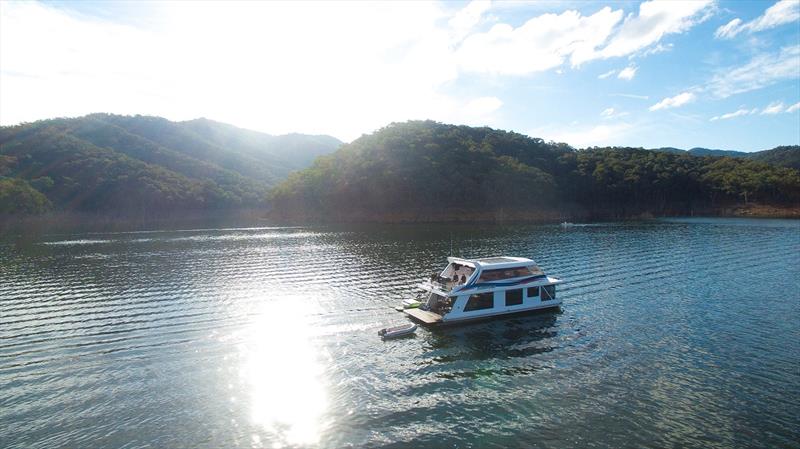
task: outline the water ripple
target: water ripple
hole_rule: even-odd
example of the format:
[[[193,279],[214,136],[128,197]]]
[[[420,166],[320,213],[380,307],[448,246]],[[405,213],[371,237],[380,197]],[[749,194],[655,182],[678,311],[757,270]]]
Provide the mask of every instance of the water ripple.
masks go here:
[[[800,227],[795,221],[689,219],[640,223],[575,226],[385,226],[354,230],[262,227],[43,236],[38,244],[0,246],[0,421],[4,448],[185,446],[456,447],[796,447],[800,437],[800,284]],[[547,272],[567,280],[559,292],[565,304],[561,311],[452,328],[421,329],[410,339],[380,342],[375,331],[404,319],[391,308],[414,293],[413,285],[439,268],[452,247],[455,256],[515,254],[534,258]]]

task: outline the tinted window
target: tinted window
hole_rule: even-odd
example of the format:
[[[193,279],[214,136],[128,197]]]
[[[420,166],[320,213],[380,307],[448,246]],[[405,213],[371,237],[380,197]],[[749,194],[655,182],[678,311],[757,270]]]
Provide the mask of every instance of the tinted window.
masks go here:
[[[494,292],[489,292],[485,293],[471,295],[468,299],[467,303],[464,308],[465,312],[477,310],[480,310],[493,308],[493,300]]]
[[[555,287],[554,285],[549,285],[547,286],[543,286],[542,288],[543,292],[542,296],[542,300],[550,300],[555,299],[556,296]]]
[[[508,306],[519,305],[523,303],[522,289],[518,289],[514,290],[509,290],[505,292],[505,305]]]
[[[536,287],[529,287],[527,290],[527,296],[530,298],[538,297],[539,295],[539,288],[538,286]]]
[[[487,282],[520,277],[529,276],[536,273],[532,272],[530,267],[518,267],[514,268],[487,270],[482,272],[478,282]]]

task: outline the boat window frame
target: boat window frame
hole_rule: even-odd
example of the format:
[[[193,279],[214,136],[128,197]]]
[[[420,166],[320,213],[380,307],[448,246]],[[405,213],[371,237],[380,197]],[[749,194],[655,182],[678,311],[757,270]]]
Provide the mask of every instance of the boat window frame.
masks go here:
[[[527,287],[526,292],[527,297],[530,298],[539,298],[540,294],[540,286],[534,286],[530,287]],[[535,290],[535,294],[531,296],[531,290]]]
[[[543,301],[551,301],[556,299],[556,287],[553,283],[549,285],[542,286],[540,291],[543,293],[541,299]],[[545,295],[547,296],[545,299]]]
[[[524,302],[523,288],[518,288],[516,289],[510,289],[504,291],[504,296],[505,306],[508,307],[522,305]],[[509,303],[509,293],[517,291],[519,296],[514,303]]]
[[[477,293],[469,295],[464,305],[463,312],[473,312],[477,311],[493,309],[495,307],[494,302],[494,291],[489,292]],[[473,300],[474,297],[477,300],[485,300],[487,297],[491,299],[490,304],[492,304],[488,307],[470,308],[470,304]]]

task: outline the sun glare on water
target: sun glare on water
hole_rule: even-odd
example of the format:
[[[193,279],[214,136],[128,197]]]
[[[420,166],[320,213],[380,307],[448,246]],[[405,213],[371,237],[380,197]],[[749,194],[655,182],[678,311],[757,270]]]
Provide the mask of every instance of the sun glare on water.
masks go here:
[[[265,304],[247,332],[242,348],[244,361],[240,373],[249,388],[252,421],[274,436],[275,445],[308,445],[317,443],[320,437],[322,416],[327,408],[327,395],[322,380],[323,368],[319,361],[320,354],[312,341],[313,331],[310,321],[310,308],[303,304],[303,298],[287,298],[271,301]]]

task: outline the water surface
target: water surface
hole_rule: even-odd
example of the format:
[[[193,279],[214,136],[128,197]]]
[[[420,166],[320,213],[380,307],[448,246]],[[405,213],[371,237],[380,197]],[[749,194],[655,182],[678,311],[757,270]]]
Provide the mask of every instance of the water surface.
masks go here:
[[[570,448],[579,447],[800,447],[800,222],[779,220],[687,219],[638,223],[585,225],[564,229],[557,226],[393,226],[356,228],[238,228],[118,233],[49,234],[0,244],[0,448],[117,447],[514,447]],[[466,257],[508,254],[534,258],[548,274],[564,278],[562,311],[436,330],[421,329],[412,339],[380,342],[376,330],[405,319],[391,308],[412,293],[414,284],[442,266],[448,253]]]

